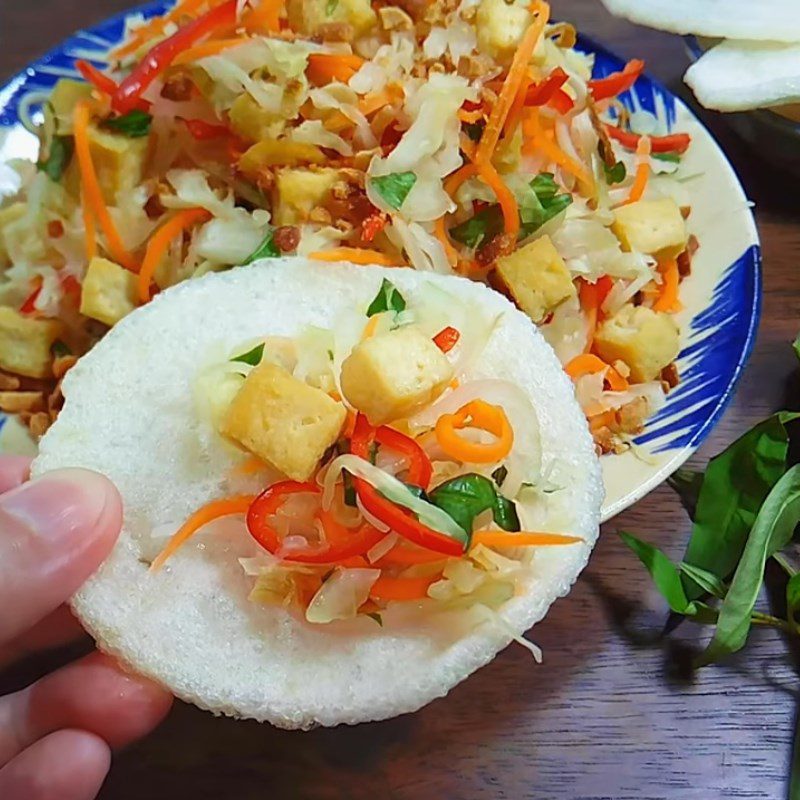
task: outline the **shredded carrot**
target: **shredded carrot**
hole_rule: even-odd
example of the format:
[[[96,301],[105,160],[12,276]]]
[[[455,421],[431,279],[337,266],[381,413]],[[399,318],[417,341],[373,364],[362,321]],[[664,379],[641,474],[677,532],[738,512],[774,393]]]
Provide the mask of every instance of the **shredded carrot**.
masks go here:
[[[340,247],[329,250],[313,252],[307,256],[311,259],[330,262],[345,261],[361,265],[377,265],[390,267],[400,266],[395,259],[381,252],[372,249],[349,247]]]
[[[374,336],[380,317],[376,314],[368,319],[362,333],[361,340],[362,342]]]
[[[433,563],[447,559],[449,557],[438,552],[411,545],[402,544],[398,544],[376,562],[373,566],[382,569],[388,567],[404,567],[422,564]]]
[[[446,227],[446,216],[445,214],[434,222],[434,234],[442,245],[446,256],[451,266],[455,266],[458,261],[459,255],[457,250],[450,239]]]
[[[491,530],[475,532],[472,537],[472,546],[482,544],[489,547],[545,546],[554,545],[566,545],[584,541],[581,537],[556,533],[534,532],[507,532]]]
[[[355,426],[357,418],[357,414],[352,410],[348,408],[344,425],[342,429],[342,436],[347,439],[351,439],[355,430]]]
[[[152,562],[150,571],[158,571],[171,556],[194,534],[202,527],[219,518],[236,514],[246,513],[256,496],[248,495],[240,495],[213,501],[205,505],[193,513],[189,518],[171,538],[165,547]]]
[[[477,166],[473,163],[469,163],[464,165],[447,178],[444,183],[444,189],[452,198],[460,186],[469,179],[476,175],[478,171]]]
[[[176,21],[183,16],[190,16],[202,6],[205,0],[183,0],[182,2],[178,2],[172,10],[163,16],[153,18],[132,32],[130,40],[112,52],[112,56],[115,60],[119,60],[135,52],[147,42],[162,33],[168,24]]]
[[[563,369],[573,381],[588,374],[596,374],[606,369],[605,379],[613,391],[626,391],[629,387],[628,381],[616,370],[596,355],[588,353],[583,353],[572,359]]]
[[[636,171],[635,179],[627,199],[623,205],[632,204],[641,200],[647,187],[650,175],[649,157],[651,152],[651,143],[649,137],[642,136],[638,143],[636,152],[639,160]]]
[[[513,136],[522,119],[529,87],[533,81],[533,77],[530,70],[526,70],[505,122],[503,130],[504,141],[510,140]]]
[[[437,421],[434,429],[437,442],[445,453],[455,459],[465,463],[492,463],[500,461],[506,457],[513,447],[514,437],[513,429],[502,407],[490,404],[481,400],[473,400],[462,407],[455,413],[441,415]],[[487,444],[469,441],[457,433],[465,427],[471,427],[489,432],[495,437],[495,441]]]
[[[308,77],[315,85],[323,85],[335,81],[346,83],[360,68],[364,62],[358,55],[350,54],[312,53],[309,57],[307,72]]]
[[[243,24],[248,31],[264,32],[265,31],[275,33],[280,31],[280,13],[284,5],[284,0],[261,0],[260,4],[256,7],[251,9],[247,15],[243,18]]]
[[[658,269],[662,277],[662,283],[660,288],[658,297],[653,306],[653,310],[662,312],[673,313],[683,309],[679,299],[679,291],[680,277],[678,265],[676,259],[668,259],[659,264]]]
[[[512,106],[527,73],[529,64],[537,44],[543,32],[550,15],[550,6],[542,0],[536,0],[532,7],[536,17],[528,27],[516,51],[496,103],[493,108],[477,149],[476,163],[487,163],[492,157]]]
[[[183,209],[177,213],[157,230],[152,236],[148,242],[144,258],[139,272],[138,285],[140,303],[147,303],[150,299],[150,284],[156,269],[173,239],[185,229],[198,222],[207,220],[211,215],[206,209],[200,208]]]
[[[440,573],[432,576],[408,578],[381,575],[375,582],[370,590],[370,597],[385,601],[407,601],[421,599],[427,597],[428,588],[441,577]]]
[[[404,95],[402,88],[397,84],[390,84],[385,88],[378,92],[374,92],[363,97],[359,102],[359,109],[365,116],[369,116],[377,111],[402,99]]]
[[[131,270],[135,270],[136,264],[134,258],[124,245],[106,205],[92,159],[89,137],[90,107],[86,101],[81,101],[76,104],[73,114],[74,142],[83,191],[88,209],[94,217],[105,235],[111,256],[121,265]]]
[[[245,38],[227,38],[202,42],[179,53],[173,62],[173,65],[181,65],[193,62],[206,57],[216,55],[232,47],[245,43],[249,40]]]
[[[88,205],[85,192],[81,190],[81,207],[82,219],[84,227],[84,238],[87,260],[90,261],[97,255],[96,228],[94,219]]]
[[[481,178],[492,190],[495,194],[503,214],[505,232],[515,243],[520,229],[519,209],[515,196],[503,181],[493,165],[489,161],[478,164],[478,171]]]

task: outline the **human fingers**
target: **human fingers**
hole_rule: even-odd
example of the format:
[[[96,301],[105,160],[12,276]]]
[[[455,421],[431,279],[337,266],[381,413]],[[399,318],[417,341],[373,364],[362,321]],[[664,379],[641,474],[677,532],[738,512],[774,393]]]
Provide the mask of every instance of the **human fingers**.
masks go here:
[[[13,456],[0,456],[0,494],[1,494],[19,485],[28,479],[31,461],[29,457]]]
[[[119,533],[122,517],[122,507],[118,492],[106,478],[88,470],[69,469],[52,472],[0,495],[0,607],[5,611],[0,617],[0,642],[11,642],[67,600],[98,567],[109,553]]]
[[[85,631],[73,614],[68,606],[62,605],[53,612],[35,624],[32,628],[5,645],[0,645],[0,669],[14,661],[19,660],[40,651],[58,647],[76,640],[86,635]]]

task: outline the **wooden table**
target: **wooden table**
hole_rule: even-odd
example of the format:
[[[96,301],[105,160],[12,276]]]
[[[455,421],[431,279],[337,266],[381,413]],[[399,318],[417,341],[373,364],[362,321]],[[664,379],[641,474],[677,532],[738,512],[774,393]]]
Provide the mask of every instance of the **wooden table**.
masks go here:
[[[118,755],[101,797],[117,800],[205,798],[328,800],[461,800],[534,798],[541,800],[773,798],[785,796],[798,679],[780,638],[758,631],[743,656],[689,678],[675,665],[698,629],[685,624],[677,638],[666,642],[656,637],[665,610],[638,564],[614,535],[621,528],[642,533],[674,555],[681,553],[689,528],[675,495],[663,487],[606,526],[590,564],[569,598],[558,602],[532,636],[545,649],[545,666],[537,667],[522,648],[512,647],[442,700],[413,715],[378,724],[293,734],[257,724],[218,719],[180,703],[162,727],[146,741]],[[764,246],[764,314],[756,349],[730,409],[701,452],[698,462],[716,452],[763,415],[787,404],[797,407],[798,369],[789,344],[800,326],[800,202],[793,183],[748,151],[728,132],[720,117],[700,112],[733,161],[754,203]],[[10,75],[72,31],[124,8],[127,0],[0,0],[0,79]],[[645,56],[652,72],[685,96],[679,80],[687,62],[680,39],[634,27],[609,17],[597,0],[561,0],[555,12],[625,56]],[[28,678],[39,663],[12,677],[15,684]]]

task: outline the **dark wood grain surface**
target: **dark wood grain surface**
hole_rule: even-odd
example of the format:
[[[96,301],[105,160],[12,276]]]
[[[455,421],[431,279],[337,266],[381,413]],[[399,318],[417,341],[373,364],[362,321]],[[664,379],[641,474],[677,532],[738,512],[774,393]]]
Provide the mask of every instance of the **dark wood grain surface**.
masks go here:
[[[667,488],[661,488],[606,526],[589,566],[569,598],[559,601],[531,636],[545,650],[545,665],[537,668],[523,648],[512,647],[444,698],[413,715],[378,724],[293,734],[254,724],[218,719],[180,703],[155,735],[117,756],[101,797],[114,800],[194,798],[289,798],[301,800],[450,799],[629,800],[785,797],[799,679],[782,641],[769,632],[758,631],[741,657],[689,677],[680,667],[686,647],[699,632],[687,625],[668,644],[657,636],[665,611],[644,574],[614,534],[620,528],[644,533],[670,553],[681,553],[689,528],[676,498]],[[699,461],[718,451],[759,418],[784,405],[797,406],[800,394],[790,342],[800,326],[800,201],[790,179],[769,167],[731,135],[720,117],[699,112],[732,160],[754,204],[764,247],[764,313],[755,351],[731,407],[700,453]],[[124,0],[0,0],[0,80],[16,71],[78,27],[96,22],[128,5]],[[555,0],[553,12],[628,57],[645,56],[651,71],[685,97],[679,81],[687,62],[681,40],[611,19],[597,0]],[[35,662],[5,679],[5,685],[19,684],[44,666]]]

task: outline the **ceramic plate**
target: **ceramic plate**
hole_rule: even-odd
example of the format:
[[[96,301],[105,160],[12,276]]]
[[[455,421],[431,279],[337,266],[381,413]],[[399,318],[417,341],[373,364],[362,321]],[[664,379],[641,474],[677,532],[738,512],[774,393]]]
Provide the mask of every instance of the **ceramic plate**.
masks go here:
[[[693,201],[690,228],[702,245],[694,260],[692,274],[681,285],[681,299],[685,309],[677,317],[684,333],[678,363],[682,383],[669,394],[666,405],[648,421],[634,448],[624,454],[602,458],[607,495],[602,517],[608,519],[641,498],[681,465],[701,443],[724,412],[752,348],[760,310],[760,252],[757,233],[746,197],[735,173],[717,144],[684,104],[658,83],[646,76],[622,99],[630,109],[652,111],[670,128],[691,133],[694,143],[683,161],[683,175],[694,176],[687,183]],[[37,140],[23,125],[22,119],[37,119],[39,102],[60,76],[78,77],[73,60],[84,57],[103,67],[105,53],[122,39],[126,19],[136,14],[148,17],[163,13],[170,3],[157,2],[109,19],[93,28],[79,32],[11,79],[0,91],[0,192],[13,190],[13,176],[3,165],[9,158],[36,158]],[[624,61],[585,37],[578,46],[596,56],[595,77],[601,77],[621,68]],[[8,451],[32,448],[15,423],[0,416],[0,450]]]

